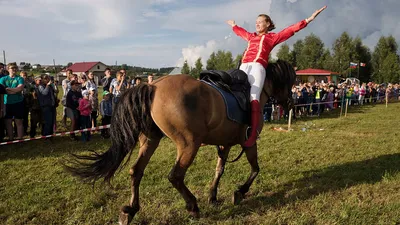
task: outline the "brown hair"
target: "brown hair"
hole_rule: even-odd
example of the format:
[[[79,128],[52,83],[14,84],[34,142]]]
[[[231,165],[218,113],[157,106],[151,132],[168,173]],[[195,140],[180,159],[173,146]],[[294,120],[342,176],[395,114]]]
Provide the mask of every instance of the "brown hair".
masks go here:
[[[275,29],[275,25],[274,23],[268,15],[264,14],[261,14],[257,17],[264,17],[266,22],[271,24],[269,26],[268,28],[268,31],[271,31]]]

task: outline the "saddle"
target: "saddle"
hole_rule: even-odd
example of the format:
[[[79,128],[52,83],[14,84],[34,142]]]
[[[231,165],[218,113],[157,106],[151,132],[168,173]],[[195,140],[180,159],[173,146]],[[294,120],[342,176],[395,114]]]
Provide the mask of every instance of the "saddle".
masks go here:
[[[200,73],[200,80],[206,81],[211,83],[225,91],[230,93],[233,95],[241,109],[246,112],[249,111],[250,101],[250,85],[247,74],[245,72],[238,69],[231,69],[226,72],[218,70],[205,70]]]

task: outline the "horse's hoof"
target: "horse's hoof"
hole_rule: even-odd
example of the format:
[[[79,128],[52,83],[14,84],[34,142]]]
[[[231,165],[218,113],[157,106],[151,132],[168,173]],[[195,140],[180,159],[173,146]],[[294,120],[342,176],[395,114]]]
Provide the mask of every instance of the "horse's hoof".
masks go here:
[[[209,197],[208,202],[210,205],[217,205],[218,203],[216,197]]]
[[[200,218],[200,214],[199,211],[190,211],[189,213],[192,218],[196,219]]]
[[[129,224],[133,217],[129,215],[131,214],[128,213],[120,212],[119,219],[119,225],[129,225]]]
[[[233,197],[232,201],[234,205],[236,205],[240,204],[240,202],[244,199],[244,195],[239,191],[235,191]]]
[[[138,211],[138,209],[136,209],[130,206],[125,206],[121,208],[121,211],[119,217],[119,224],[122,225],[129,225],[129,224],[135,215]]]

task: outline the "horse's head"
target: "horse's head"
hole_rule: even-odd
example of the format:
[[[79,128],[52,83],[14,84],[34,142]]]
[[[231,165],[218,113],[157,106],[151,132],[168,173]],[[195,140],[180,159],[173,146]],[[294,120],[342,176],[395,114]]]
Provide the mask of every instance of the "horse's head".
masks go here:
[[[291,89],[296,79],[296,74],[294,69],[289,63],[284,61],[279,60],[275,63],[270,63],[266,69],[266,75],[263,92],[269,97],[267,98],[272,97],[276,100],[278,104],[282,105],[286,109],[290,109],[294,108],[294,101],[292,98],[292,93]]]

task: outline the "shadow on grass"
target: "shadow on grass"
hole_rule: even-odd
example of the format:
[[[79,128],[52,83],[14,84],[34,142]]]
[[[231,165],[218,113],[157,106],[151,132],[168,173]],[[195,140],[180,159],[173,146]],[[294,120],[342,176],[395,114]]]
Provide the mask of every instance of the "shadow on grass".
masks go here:
[[[277,188],[277,192],[268,192],[263,196],[252,197],[248,196],[239,206],[228,209],[229,205],[223,208],[230,212],[226,214],[226,218],[221,218],[220,215],[216,216],[210,215],[211,219],[218,220],[231,218],[237,216],[244,216],[256,213],[262,213],[270,208],[280,208],[300,200],[301,201],[311,199],[320,194],[339,191],[361,184],[373,184],[382,181],[386,175],[393,176],[399,172],[400,154],[390,154],[362,161],[348,163],[329,167],[319,170],[312,170],[303,173],[304,178],[283,184]]]

